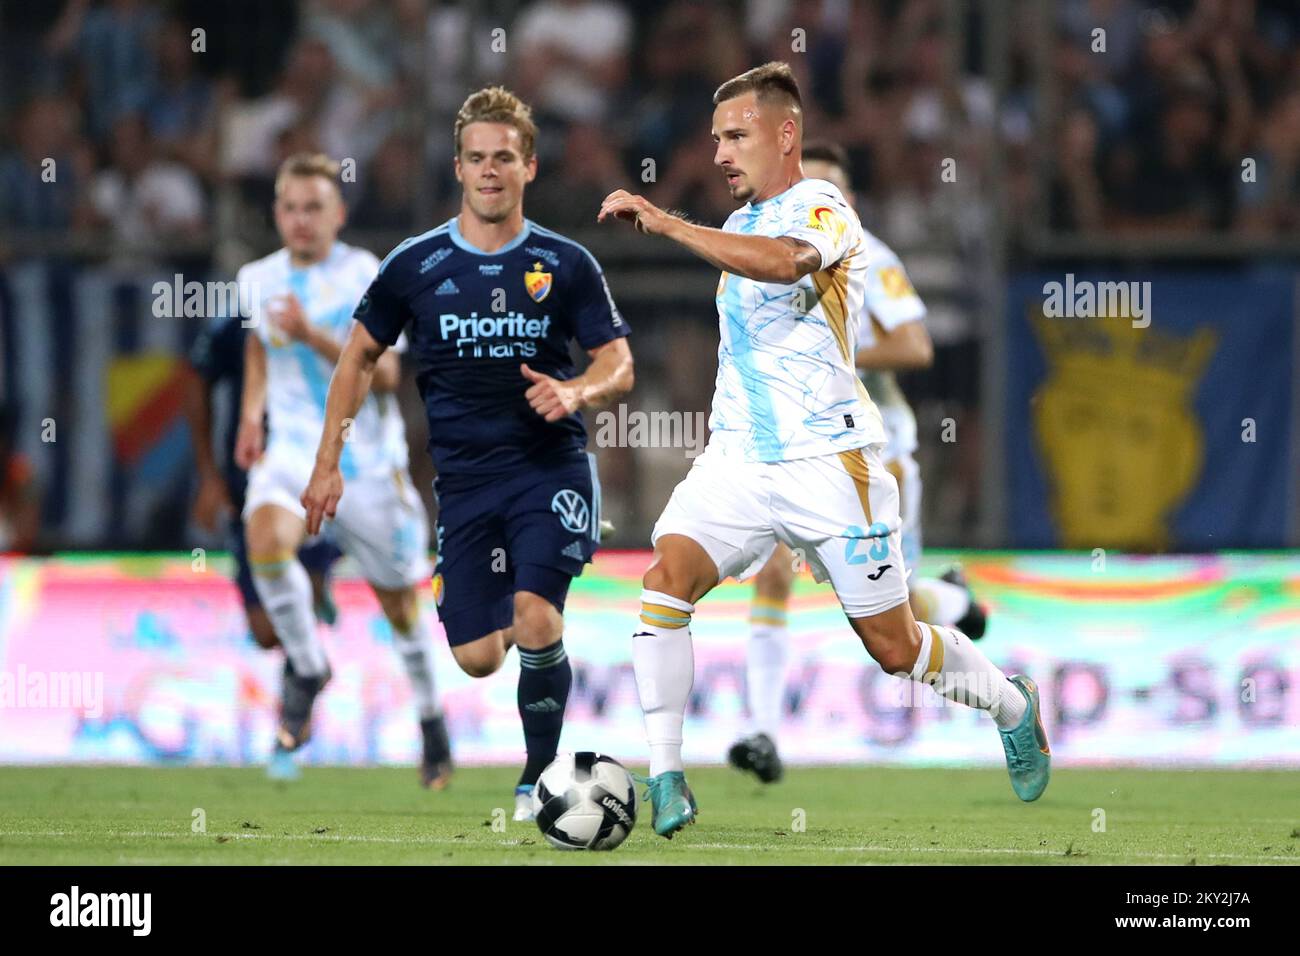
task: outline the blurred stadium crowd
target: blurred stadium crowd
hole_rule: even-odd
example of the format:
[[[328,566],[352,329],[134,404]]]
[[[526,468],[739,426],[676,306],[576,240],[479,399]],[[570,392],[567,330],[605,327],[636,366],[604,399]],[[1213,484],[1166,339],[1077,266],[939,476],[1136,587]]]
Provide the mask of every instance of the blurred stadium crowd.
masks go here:
[[[610,189],[641,177],[647,157],[658,163],[657,199],[708,221],[722,220],[733,208],[710,166],[708,93],[723,80],[766,58],[792,59],[807,95],[807,129],[848,146],[869,219],[903,247],[933,235],[934,217],[951,229],[948,214],[926,215],[930,157],[954,156],[979,168],[990,137],[1000,137],[1012,151],[1012,222],[1029,221],[1033,206],[1046,201],[1054,225],[1066,230],[1227,230],[1278,235],[1295,226],[1300,136],[1300,7],[1285,0],[1062,0],[1048,49],[1040,51],[1033,28],[1048,5],[1008,4],[1010,95],[1000,106],[994,98],[974,22],[990,13],[974,4],[926,0],[744,0],[740,2],[577,0],[459,4],[406,0],[308,0],[304,3],[176,0],[68,0],[60,4],[3,4],[1,107],[7,145],[0,159],[0,220],[10,229],[89,234],[137,245],[201,239],[217,225],[216,190],[231,181],[262,215],[269,177],[283,155],[310,146],[357,161],[353,226],[401,231],[414,227],[422,178],[431,186],[432,217],[452,215],[457,199],[447,159],[451,121],[466,90],[501,81],[531,97],[545,132],[540,142],[547,171],[530,197],[530,212],[562,229],[589,225],[589,208]],[[1254,155],[1269,189],[1239,196],[1223,167],[1242,155]],[[55,190],[31,190],[29,172],[50,156],[66,171]],[[1039,194],[1031,173],[1042,164],[1051,170],[1047,194]],[[196,53],[193,28],[206,32]]]
[[[720,82],[766,59],[789,59],[802,80],[808,136],[837,140],[849,150],[864,224],[899,250],[929,306],[937,363],[902,380],[921,417],[923,467],[936,459],[930,426],[947,415],[969,417],[980,401],[980,343],[996,313],[996,286],[1007,263],[1033,260],[1036,235],[1076,234],[1106,242],[1136,236],[1287,238],[1300,220],[1300,5],[1288,0],[1072,0],[986,4],[962,0],[668,0],[550,0],[447,3],[425,0],[78,0],[33,4],[6,0],[0,10],[0,265],[33,257],[77,257],[129,269],[145,263],[225,273],[273,246],[269,215],[272,174],[283,156],[316,148],[354,162],[349,239],[382,254],[396,241],[454,215],[459,201],[450,161],[452,118],[466,93],[486,83],[504,82],[532,102],[539,120],[541,171],[526,200],[527,216],[583,240],[601,258],[636,333],[641,402],[678,410],[708,409],[714,347],[711,274],[664,251],[594,230],[594,212],[609,190],[631,186],[704,222],[719,223],[734,208],[712,163],[710,94]],[[980,508],[980,441],[948,446],[927,487],[927,526],[935,543],[971,544]],[[645,486],[655,461],[614,451],[603,464],[609,495],[634,530],[649,520],[667,491]],[[32,188],[50,159],[58,175],[46,188]],[[934,175],[945,159],[955,160],[951,184]],[[17,478],[0,474],[0,495],[11,495]],[[1247,181],[1236,168],[1244,154],[1255,162]],[[681,474],[680,451],[665,472]],[[673,281],[684,269],[695,284]],[[645,517],[634,503],[649,496]]]

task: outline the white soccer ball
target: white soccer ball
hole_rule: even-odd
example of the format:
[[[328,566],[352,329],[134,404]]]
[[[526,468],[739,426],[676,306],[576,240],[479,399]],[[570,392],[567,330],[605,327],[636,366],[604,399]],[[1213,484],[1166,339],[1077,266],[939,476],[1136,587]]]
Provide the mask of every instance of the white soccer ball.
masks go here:
[[[560,849],[612,850],[622,843],[634,827],[637,810],[635,783],[630,773],[613,757],[591,752],[581,752],[574,754],[561,754],[543,771],[533,791],[533,807],[538,827],[551,845]]]

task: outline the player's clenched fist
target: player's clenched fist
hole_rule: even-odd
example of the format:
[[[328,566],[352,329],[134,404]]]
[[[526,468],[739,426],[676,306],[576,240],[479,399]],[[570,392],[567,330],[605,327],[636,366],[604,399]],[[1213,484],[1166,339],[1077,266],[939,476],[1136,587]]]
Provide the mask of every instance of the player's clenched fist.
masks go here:
[[[660,209],[643,197],[631,194],[621,189],[610,193],[603,202],[597,217],[597,222],[602,222],[608,216],[632,222],[639,231],[652,235],[662,233],[672,216]]]
[[[268,312],[270,317],[276,328],[294,341],[305,342],[310,339],[312,329],[310,320],[297,297],[291,293],[287,295],[274,298]]]
[[[312,535],[319,533],[324,518],[334,519],[344,488],[343,478],[337,465],[331,468],[319,462],[315,464],[309,483],[299,499],[306,512],[307,534]]]
[[[235,462],[241,470],[248,471],[258,460],[264,451],[264,428],[261,420],[242,420],[237,431],[235,451]]]
[[[532,383],[525,393],[525,397],[535,412],[544,418],[546,422],[554,422],[579,410],[582,404],[580,388],[568,382],[534,371],[526,363],[521,365],[521,374]]]

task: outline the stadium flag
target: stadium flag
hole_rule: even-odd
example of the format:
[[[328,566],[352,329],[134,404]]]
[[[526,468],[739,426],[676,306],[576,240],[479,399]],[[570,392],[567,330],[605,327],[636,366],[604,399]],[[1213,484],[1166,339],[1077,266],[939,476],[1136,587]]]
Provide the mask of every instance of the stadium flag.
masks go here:
[[[0,269],[0,327],[3,331],[4,402],[15,411],[15,448],[32,462],[43,492],[42,534],[48,547],[165,549],[187,547],[184,536],[192,476],[188,430],[181,413],[183,361],[206,316],[156,316],[153,288],[160,280],[170,286],[172,270],[129,272],[51,262],[26,261]]]
[[[1293,276],[1057,274],[1022,275],[1010,283],[1007,306],[1005,457],[1007,462],[1008,542],[1011,547],[1205,552],[1231,548],[1276,548],[1296,544],[1296,532],[1287,525],[1296,503],[1295,337],[1296,291]]]

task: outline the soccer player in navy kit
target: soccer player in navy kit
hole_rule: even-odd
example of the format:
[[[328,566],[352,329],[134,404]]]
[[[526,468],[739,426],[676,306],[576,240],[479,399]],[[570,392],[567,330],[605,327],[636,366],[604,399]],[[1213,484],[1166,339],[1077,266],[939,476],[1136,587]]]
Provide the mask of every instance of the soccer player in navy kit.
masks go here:
[[[625,337],[629,330],[613,301],[598,263],[584,247],[523,218],[522,192],[536,176],[535,129],[528,106],[502,87],[479,90],[467,99],[455,119],[455,170],[464,192],[459,216],[422,235],[407,239],[389,254],[355,312],[355,323],[330,384],[325,423],[313,473],[302,498],[311,534],[334,512],[345,489],[339,466],[349,421],[363,401],[378,357],[405,331],[429,422],[429,449],[438,471],[438,562],[433,585],[454,658],[465,673],[481,678],[498,671],[511,644],[520,649],[519,708],[528,756],[516,790],[515,820],[531,819],[531,788],[556,753],[572,675],[562,642],[563,610],[569,584],[592,558],[599,540],[599,487],[580,409],[620,397],[633,385],[633,361]],[[588,353],[592,363],[578,376],[568,349],[573,339]]]

